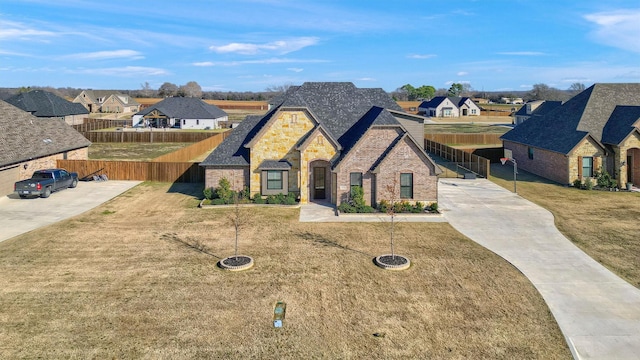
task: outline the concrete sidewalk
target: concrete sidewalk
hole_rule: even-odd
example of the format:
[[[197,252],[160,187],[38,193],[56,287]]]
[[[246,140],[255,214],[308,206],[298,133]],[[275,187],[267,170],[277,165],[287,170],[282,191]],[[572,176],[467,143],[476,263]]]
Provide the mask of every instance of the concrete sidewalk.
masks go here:
[[[335,208],[332,204],[326,203],[308,203],[300,206],[300,212],[299,221],[302,222],[387,222],[390,217],[386,214],[343,214],[337,217],[335,213]],[[397,214],[394,221],[403,222],[446,222],[446,220],[442,215],[426,214]]]
[[[542,295],[559,325],[575,358],[580,359],[640,359],[640,291],[605,268],[576,247],[557,230],[550,212],[487,180],[441,179],[439,185],[439,207],[450,224],[460,232],[512,263],[530,280]]]

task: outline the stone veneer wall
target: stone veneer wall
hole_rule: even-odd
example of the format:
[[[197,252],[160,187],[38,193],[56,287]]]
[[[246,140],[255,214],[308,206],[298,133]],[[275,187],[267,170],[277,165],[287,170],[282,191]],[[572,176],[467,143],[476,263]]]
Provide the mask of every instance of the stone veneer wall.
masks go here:
[[[230,182],[232,190],[239,191],[243,190],[245,186],[249,186],[248,182],[249,176],[249,167],[236,168],[214,167],[207,167],[205,170],[205,188],[218,188],[219,182],[222,178],[226,178]]]
[[[603,149],[596,143],[592,140],[588,138],[583,140],[568,156],[569,162],[569,183],[571,183],[575,180],[580,178],[580,174],[582,165],[581,160],[582,157],[593,157],[594,173],[601,168],[607,170],[607,160]]]
[[[414,203],[419,201],[425,204],[437,201],[437,187],[438,179],[435,173],[435,168],[433,164],[419,155],[419,150],[413,142],[406,138],[389,153],[384,161],[380,164],[376,178],[376,200],[379,201],[383,199],[389,201],[408,201]],[[400,199],[400,173],[413,173],[413,198],[409,199]],[[392,190],[387,187],[392,184]]]
[[[621,144],[619,148],[614,149],[615,152],[613,162],[614,160],[614,165],[618,167],[619,175],[618,173],[619,186],[624,187],[629,180],[627,177],[627,166],[632,166],[633,175],[635,184],[640,183],[640,156],[637,156],[638,152],[637,150],[630,151],[633,149],[640,149],[640,136],[636,133],[633,134]],[[629,153],[632,157],[633,164],[627,164],[627,156]],[[625,162],[625,166],[620,166],[621,162]]]
[[[26,161],[21,163],[19,168],[20,170],[19,174],[20,180],[31,178],[32,174],[37,170],[57,168],[57,160],[65,159],[65,152]],[[88,147],[78,149],[69,151],[66,152],[66,159],[71,160],[88,160]],[[27,165],[25,170],[25,164]]]
[[[300,203],[305,204],[311,199],[310,186],[312,171],[309,167],[313,161],[319,160],[323,160],[328,162],[335,156],[337,151],[331,143],[320,131],[316,131],[307,141],[307,144],[305,148],[301,149],[300,160]],[[327,188],[327,195],[330,199],[331,203],[335,203],[335,199],[332,198],[331,186],[332,178],[329,173],[327,177],[327,183],[329,184]]]
[[[313,129],[314,125],[312,121],[306,117],[305,113],[301,111],[282,111],[275,114],[268,126],[250,149],[250,190],[252,197],[255,193],[259,193],[261,184],[259,166],[263,160],[287,160],[292,166],[289,172],[289,191],[299,193],[300,189],[300,154],[296,147],[296,145],[303,136]]]

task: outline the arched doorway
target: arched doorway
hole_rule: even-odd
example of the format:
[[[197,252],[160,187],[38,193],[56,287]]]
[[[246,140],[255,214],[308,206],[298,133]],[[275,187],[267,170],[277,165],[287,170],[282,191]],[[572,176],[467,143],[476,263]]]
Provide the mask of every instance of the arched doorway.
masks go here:
[[[308,170],[309,197],[309,201],[316,202],[324,202],[331,203],[331,167],[329,162],[325,160],[317,160],[310,162]]]

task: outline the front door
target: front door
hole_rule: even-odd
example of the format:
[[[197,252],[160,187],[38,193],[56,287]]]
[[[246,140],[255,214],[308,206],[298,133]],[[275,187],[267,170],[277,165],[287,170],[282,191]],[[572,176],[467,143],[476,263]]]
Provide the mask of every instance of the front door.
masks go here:
[[[635,183],[635,179],[633,177],[633,157],[629,155],[628,154],[626,163],[627,165],[627,182]]]
[[[326,199],[326,182],[325,180],[326,168],[322,167],[314,167],[313,170],[314,197],[314,199]]]

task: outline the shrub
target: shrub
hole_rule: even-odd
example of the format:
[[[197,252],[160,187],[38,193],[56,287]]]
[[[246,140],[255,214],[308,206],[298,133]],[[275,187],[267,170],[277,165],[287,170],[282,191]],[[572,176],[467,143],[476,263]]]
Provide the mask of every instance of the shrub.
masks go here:
[[[587,190],[592,190],[593,188],[593,183],[591,179],[587,177],[584,182],[584,188]]]
[[[364,191],[362,187],[360,186],[355,186],[351,188],[350,196],[351,195],[350,203],[351,205],[356,207],[357,208],[361,207],[366,206],[364,198]]]
[[[581,179],[577,179],[573,181],[573,187],[580,189],[582,188],[582,183]]]
[[[215,198],[211,200],[211,204],[214,205],[223,205],[227,203],[224,200],[224,199],[219,198]]]
[[[429,205],[429,210],[433,212],[438,212],[438,203],[436,202],[434,202]]]
[[[203,190],[203,194],[205,198],[206,199],[211,200],[214,198],[215,194],[215,192],[213,188],[207,188]]]
[[[233,192],[231,189],[231,185],[229,181],[225,178],[220,178],[218,186],[215,191],[218,198],[222,199],[227,204],[231,202],[233,194]]]
[[[284,204],[287,205],[294,205],[297,203],[296,200],[296,194],[294,193],[288,193],[285,198],[285,200]]]
[[[364,205],[356,207],[356,212],[359,213],[371,213],[375,212],[375,209],[372,207],[368,205]]]
[[[356,208],[347,202],[343,202],[338,206],[338,210],[343,213],[356,213]]]
[[[377,207],[380,212],[384,212],[386,213],[389,209],[390,205],[389,205],[388,201],[384,200],[382,200],[378,203]]]
[[[606,170],[602,170],[600,167],[600,171],[595,172],[596,182],[598,187],[606,188],[610,188],[617,187],[617,182]]]
[[[255,193],[253,197],[253,202],[256,204],[264,204],[265,202],[265,201],[259,193]]]
[[[412,210],[412,212],[415,213],[420,213],[424,211],[425,207],[420,201],[418,201],[413,205]]]

